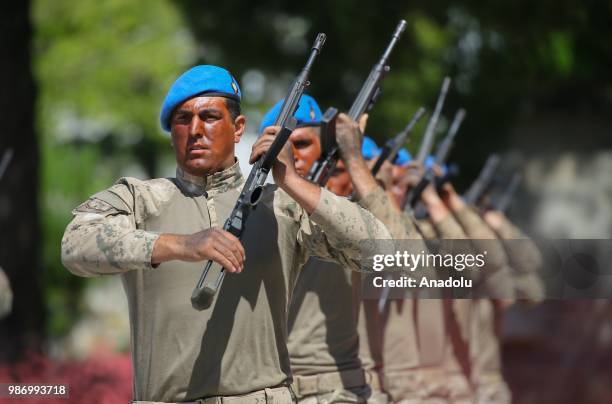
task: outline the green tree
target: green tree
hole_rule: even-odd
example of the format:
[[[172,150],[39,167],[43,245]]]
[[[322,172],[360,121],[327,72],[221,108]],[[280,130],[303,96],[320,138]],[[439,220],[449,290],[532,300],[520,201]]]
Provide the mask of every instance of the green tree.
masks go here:
[[[178,72],[193,62],[196,48],[190,33],[183,22],[181,14],[167,1],[148,2],[143,0],[126,2],[120,0],[75,2],[64,0],[53,1],[39,0],[34,3],[33,18],[36,28],[34,47],[34,67],[40,90],[37,112],[37,127],[41,135],[42,173],[43,251],[45,294],[50,317],[49,328],[51,335],[60,335],[68,330],[79,312],[79,298],[83,280],[68,273],[60,263],[60,244],[63,231],[71,217],[70,211],[90,195],[109,186],[118,177],[124,175],[151,177],[159,175],[169,142],[160,131],[157,118],[160,104],[167,88]]]

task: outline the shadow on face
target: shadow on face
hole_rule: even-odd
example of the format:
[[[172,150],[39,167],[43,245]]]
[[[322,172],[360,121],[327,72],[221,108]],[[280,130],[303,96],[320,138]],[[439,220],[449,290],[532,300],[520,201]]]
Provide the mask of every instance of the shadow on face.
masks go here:
[[[391,185],[389,190],[398,205],[402,203],[407,191],[405,184],[405,178],[407,170],[407,166],[403,166],[393,165],[391,171]]]
[[[235,163],[234,150],[235,144],[239,142],[245,127],[246,119],[243,115],[233,117],[225,98],[201,96],[192,98],[179,105],[172,114],[171,123],[171,137],[177,163],[184,171],[197,176],[206,176],[230,167]]]
[[[343,161],[339,160],[331,176],[326,185],[327,188],[333,193],[339,196],[347,196],[352,195],[353,189],[349,174],[344,165]]]
[[[315,161],[321,156],[321,146],[319,133],[321,128],[317,127],[309,126],[295,129],[290,136],[289,140],[291,141],[295,165],[296,170],[301,177],[306,177]]]

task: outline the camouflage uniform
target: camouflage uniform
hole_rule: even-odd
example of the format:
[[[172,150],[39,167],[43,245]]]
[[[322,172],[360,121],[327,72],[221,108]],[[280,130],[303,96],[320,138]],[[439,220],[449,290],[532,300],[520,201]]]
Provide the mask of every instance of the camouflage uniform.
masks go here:
[[[0,319],[8,315],[11,312],[13,296],[9,281],[5,273],[1,267],[0,270]]]
[[[474,399],[474,393],[470,382],[469,339],[469,327],[472,311],[472,301],[465,299],[417,299],[416,305],[419,352],[418,382],[422,393],[420,403],[425,404],[451,403],[455,404],[472,403]],[[465,239],[466,235],[453,216],[449,214],[442,222],[435,224],[425,220],[418,221],[418,228],[426,239]]]
[[[544,289],[542,280],[538,275],[538,271],[542,265],[542,257],[540,252],[534,242],[516,226],[504,215],[502,225],[496,231],[497,235],[502,242],[507,253],[509,264],[513,271],[514,287],[515,295],[516,299],[527,300],[533,303],[537,303],[543,300],[544,296]]]
[[[74,274],[85,276],[121,273],[130,311],[135,399],[172,402],[229,396],[221,401],[236,400],[248,393],[246,401],[271,400],[279,403],[292,401],[286,387],[275,393],[270,387],[289,385],[290,365],[286,346],[288,301],[300,268],[311,255],[334,260],[349,268],[359,268],[360,240],[370,238],[389,238],[387,230],[373,216],[356,205],[323,190],[317,208],[310,216],[283,191],[273,186],[267,186],[257,209],[250,217],[241,241],[246,251],[245,271],[241,274],[228,276],[210,308],[200,312],[191,307],[190,297],[204,264],[170,260],[153,269],[151,261],[153,247],[160,233],[191,234],[223,223],[230,213],[244,183],[237,163],[230,168],[202,178],[177,170],[177,178],[143,181],[125,177],[110,188],[95,195],[74,210],[74,218],[67,228],[62,241],[62,261]]]
[[[336,264],[311,258],[300,275],[292,300],[289,313],[289,336],[288,345],[294,381],[293,388],[300,403],[319,402],[333,403],[337,402],[386,403],[388,398],[381,392],[374,376],[363,368],[359,356],[359,336],[357,330],[357,321],[360,298],[360,276]],[[382,189],[378,188],[358,203],[370,211],[390,230],[394,237],[407,237],[405,226],[397,226],[398,213],[392,210],[387,196]]]
[[[360,344],[360,355],[364,363],[364,367],[370,371],[375,384],[387,394],[393,402],[408,402],[419,395],[415,385],[410,381],[414,379],[414,366],[418,361],[418,350],[416,343],[413,313],[413,307],[414,301],[411,295],[399,300],[389,300],[385,312],[381,315],[378,310],[378,300],[364,300],[360,308],[359,326]],[[419,252],[427,249],[411,218],[406,214],[398,212],[391,202],[388,195],[380,188],[364,198],[360,203],[370,211],[386,225],[395,240],[413,240],[410,244],[410,248]]]
[[[511,393],[503,378],[502,370],[498,323],[499,319],[498,305],[492,299],[474,299],[474,305],[471,338],[472,376],[472,382],[475,386],[476,392],[475,403],[503,404],[511,402]],[[497,279],[502,287],[497,290],[503,299],[512,300],[514,296],[514,285],[512,277],[512,270],[509,265],[507,254],[502,243],[498,242],[495,234],[473,208],[467,206],[454,215],[467,234],[471,238],[478,248],[481,242],[480,250],[487,250],[488,253],[485,266],[482,271],[485,277]]]

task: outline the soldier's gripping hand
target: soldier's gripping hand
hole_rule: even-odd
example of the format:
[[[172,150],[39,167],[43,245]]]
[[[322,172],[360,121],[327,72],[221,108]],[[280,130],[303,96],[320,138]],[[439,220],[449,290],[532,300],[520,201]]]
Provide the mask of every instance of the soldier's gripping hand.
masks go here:
[[[291,142],[287,141],[280,153],[279,153],[272,169],[275,183],[294,199],[309,214],[314,212],[320,199],[321,191],[319,186],[308,181],[300,176],[295,168]],[[271,146],[280,127],[276,126],[266,127],[263,133],[253,146],[249,161],[252,164],[262,157]]]
[[[288,179],[300,175],[296,172],[291,146],[291,142],[287,141],[278,156],[272,170],[273,176],[275,183],[282,187],[286,183]],[[253,164],[266,153],[272,144],[280,128],[279,126],[268,126],[254,144],[251,153],[248,163]]]
[[[407,165],[405,175],[402,177],[400,185],[408,191],[418,185],[423,175],[424,171],[423,167],[419,164],[414,161],[410,161]]]
[[[385,160],[378,172],[376,176],[376,179],[380,186],[386,191],[390,191],[394,185],[393,170],[393,164],[386,160]],[[376,158],[369,161],[376,162]],[[400,186],[402,184],[397,184]]]
[[[444,202],[446,206],[454,212],[460,211],[465,205],[465,203],[461,197],[456,191],[454,187],[450,182],[446,182],[442,187],[440,194],[440,196]]]
[[[245,251],[239,239],[230,233],[218,227],[214,227],[189,235],[163,234],[159,237],[154,246],[151,261],[153,265],[172,260],[178,260],[190,262],[195,262],[211,260],[221,265],[229,272],[234,273],[238,273],[243,270],[245,258]]]
[[[438,195],[433,185],[434,184],[428,184],[422,192],[421,195],[421,199],[425,205],[431,219],[433,223],[439,223],[443,221],[450,213]]]
[[[495,231],[500,231],[504,224],[505,220],[504,215],[501,211],[489,210],[483,214],[483,218],[488,225]]]
[[[362,136],[359,124],[344,113],[340,113],[337,118],[336,125],[336,141],[339,147],[342,159],[345,163],[353,158],[361,158],[361,140]],[[362,119],[362,125],[365,126],[365,123]]]

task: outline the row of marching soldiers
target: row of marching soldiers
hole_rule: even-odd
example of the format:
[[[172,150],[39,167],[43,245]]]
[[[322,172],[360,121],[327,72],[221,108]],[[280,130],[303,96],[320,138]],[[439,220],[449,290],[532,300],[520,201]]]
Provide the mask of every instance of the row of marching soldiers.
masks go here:
[[[361,141],[340,135],[335,136],[342,158],[332,172],[326,187],[337,195],[355,200],[382,221],[396,240],[413,240],[412,251],[416,240],[465,239],[474,244],[475,250],[486,250],[488,255],[481,284],[493,298],[463,299],[441,298],[418,298],[418,293],[392,299],[363,299],[359,275],[336,264],[312,258],[301,273],[290,305],[288,346],[293,374],[293,390],[300,402],[358,402],[360,396],[370,402],[430,403],[511,403],[511,393],[502,375],[499,337],[501,314],[517,300],[534,303],[542,298],[542,286],[536,274],[541,258],[537,247],[503,214],[517,186],[518,177],[513,177],[504,192],[491,200],[488,194],[499,157],[492,154],[471,188],[461,197],[451,183],[452,175],[443,160],[463,118],[464,111],[460,110],[444,141],[440,142],[436,155],[427,156],[423,161],[413,157],[398,141],[405,140],[406,133],[401,133],[380,149],[370,137],[365,136]],[[321,155],[320,110],[314,98],[304,95],[296,115],[299,127],[290,136],[297,170],[307,177]],[[280,103],[265,116],[260,130],[274,121]],[[423,184],[425,173],[433,173],[429,183]],[[363,133],[368,116],[359,123]],[[523,240],[519,245],[508,240]]]
[[[245,183],[234,149],[245,129],[247,118],[240,112],[241,91],[232,73],[214,65],[193,66],[172,84],[161,107],[160,125],[169,134],[177,165],[175,177],[142,180],[125,176],[76,207],[62,239],[62,263],[77,276],[120,275],[129,306],[134,384],[133,403],[261,404],[265,403],[402,402],[410,403],[509,402],[511,396],[502,378],[496,325],[500,312],[516,296],[537,298],[540,293],[529,278],[538,259],[536,252],[516,254],[508,251],[504,241],[524,236],[500,211],[476,209],[456,193],[441,163],[443,152],[437,153],[432,164],[426,164],[431,145],[421,149],[413,161],[402,147],[409,129],[381,150],[363,135],[368,115],[362,114],[373,93],[365,97],[355,118],[343,113],[328,121],[313,98],[299,93],[294,104],[281,101],[266,114],[249,158],[254,167]],[[361,299],[361,258],[382,252],[362,244],[364,240],[407,240],[418,244],[417,251],[426,250],[424,239],[498,240],[494,250],[488,244],[488,258],[479,283],[492,290],[503,288],[505,301],[434,299]],[[244,190],[256,174],[265,179],[267,172],[258,170],[268,161],[276,184],[263,186],[251,201],[258,209],[244,209]],[[213,287],[220,290],[202,305],[197,298],[209,273],[226,274]],[[425,137],[430,145],[442,103],[438,101]],[[471,194],[482,194],[489,167]],[[277,140],[289,131],[289,141],[277,148]],[[293,116],[298,126],[291,132],[285,124]],[[335,133],[331,147],[326,130],[332,128]]]

